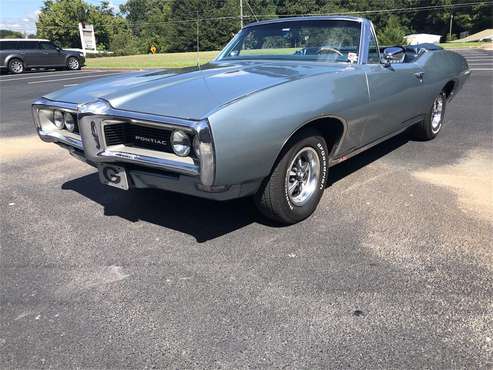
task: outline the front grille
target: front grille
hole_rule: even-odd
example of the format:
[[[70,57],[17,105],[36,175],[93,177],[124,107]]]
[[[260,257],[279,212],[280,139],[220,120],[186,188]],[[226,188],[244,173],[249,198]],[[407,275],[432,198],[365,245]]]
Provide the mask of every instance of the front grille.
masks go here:
[[[107,146],[122,144],[128,146],[148,149],[166,152],[173,152],[171,147],[170,140],[171,130],[158,128],[148,126],[126,123],[115,123],[113,124],[106,124],[104,127],[104,131],[106,143]]]

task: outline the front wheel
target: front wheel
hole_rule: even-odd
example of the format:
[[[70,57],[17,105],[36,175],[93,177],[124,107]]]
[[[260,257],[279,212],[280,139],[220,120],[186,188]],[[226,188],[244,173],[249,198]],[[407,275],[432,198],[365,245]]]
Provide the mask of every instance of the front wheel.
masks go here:
[[[67,61],[67,68],[70,70],[77,70],[81,69],[79,60],[75,57],[69,57]]]
[[[417,139],[424,140],[430,140],[435,138],[438,134],[443,126],[447,99],[445,92],[442,91],[439,95],[435,97],[432,106],[422,122],[418,124],[415,128],[415,135]]]
[[[256,204],[261,213],[270,219],[283,224],[294,224],[310,216],[316,208],[324,192],[328,171],[328,152],[326,143],[322,136],[316,130],[306,130],[293,139],[290,144],[283,151],[270,176],[265,180],[255,198]]]

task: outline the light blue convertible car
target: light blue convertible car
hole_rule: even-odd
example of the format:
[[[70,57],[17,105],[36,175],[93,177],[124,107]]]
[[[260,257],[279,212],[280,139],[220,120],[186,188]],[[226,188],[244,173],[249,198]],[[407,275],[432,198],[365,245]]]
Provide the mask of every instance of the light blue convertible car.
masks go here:
[[[470,72],[466,61],[462,56],[433,45],[410,47],[395,46],[380,50],[372,23],[367,19],[341,16],[279,19],[259,22],[246,26],[233,38],[213,62],[196,68],[128,73],[108,77],[46,95],[33,103],[33,112],[36,128],[42,140],[56,143],[68,149],[72,155],[98,168],[101,182],[123,189],[140,188],[156,188],[219,200],[253,196],[261,212],[268,217],[284,224],[296,223],[312,214],[320,200],[325,188],[330,167],[413,126],[414,133],[421,139],[433,139],[443,127],[445,106],[462,87]]]

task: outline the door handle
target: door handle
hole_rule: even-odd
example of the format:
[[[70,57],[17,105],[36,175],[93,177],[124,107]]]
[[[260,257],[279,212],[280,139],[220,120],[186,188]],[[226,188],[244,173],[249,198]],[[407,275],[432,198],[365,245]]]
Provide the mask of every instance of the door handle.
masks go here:
[[[416,72],[418,73],[414,73],[414,75],[419,81],[421,83],[423,82],[424,72]]]

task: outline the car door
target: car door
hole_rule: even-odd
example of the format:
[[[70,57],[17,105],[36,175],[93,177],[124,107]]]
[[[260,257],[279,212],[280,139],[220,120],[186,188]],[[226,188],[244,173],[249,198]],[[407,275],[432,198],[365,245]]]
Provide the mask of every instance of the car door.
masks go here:
[[[362,139],[363,145],[379,139],[405,128],[415,118],[422,114],[423,104],[420,92],[423,74],[421,69],[416,63],[395,63],[388,66],[382,64],[378,44],[373,31],[370,35],[368,61],[364,68],[367,78],[369,98],[370,104]]]
[[[368,140],[373,140],[390,134],[406,127],[410,121],[422,114],[419,90],[422,84],[420,77],[422,72],[420,68],[414,63],[403,63],[386,67],[382,65],[369,65],[366,70],[368,85],[370,104],[370,112],[365,130],[365,134]]]
[[[45,41],[41,41],[40,44],[40,54],[39,58],[41,66],[60,66],[65,64],[65,56],[53,43]]]
[[[11,47],[10,43],[12,42],[8,41],[0,41],[0,66],[5,67],[6,67],[6,57],[7,57]]]
[[[19,52],[23,59],[25,68],[38,66],[39,45],[37,41],[17,41]]]

